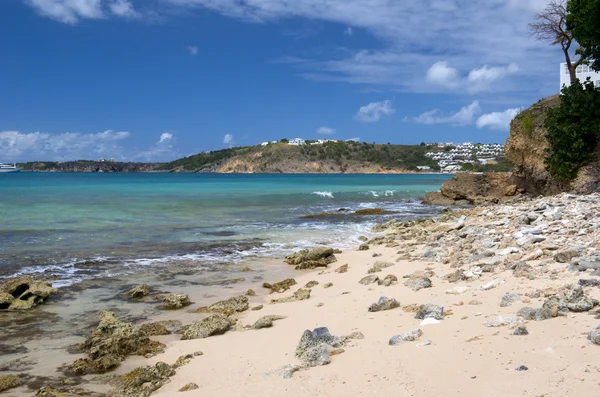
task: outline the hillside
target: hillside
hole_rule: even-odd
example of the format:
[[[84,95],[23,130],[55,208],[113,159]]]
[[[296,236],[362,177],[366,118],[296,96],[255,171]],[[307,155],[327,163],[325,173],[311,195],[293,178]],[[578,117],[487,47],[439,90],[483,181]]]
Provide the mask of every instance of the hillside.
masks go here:
[[[275,143],[263,146],[242,147],[203,153],[180,159],[160,166],[162,170],[190,171],[195,172],[244,173],[375,173],[415,171],[417,166],[430,166],[434,171],[439,169],[436,163],[424,155],[427,151],[441,150],[431,146],[421,145],[416,146],[384,144],[375,144],[352,142],[329,142],[322,144],[294,146],[285,143]]]
[[[59,162],[49,161],[45,162],[40,161],[36,162],[20,163],[17,165],[25,171],[40,172],[148,172],[157,170],[161,163],[140,163],[122,162],[100,161],[78,160],[79,161]]]

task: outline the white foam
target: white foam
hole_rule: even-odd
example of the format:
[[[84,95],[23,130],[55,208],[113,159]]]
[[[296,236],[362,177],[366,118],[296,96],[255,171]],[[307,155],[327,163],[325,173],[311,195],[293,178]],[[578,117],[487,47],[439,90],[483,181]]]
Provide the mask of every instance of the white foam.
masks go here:
[[[312,192],[312,194],[320,196],[320,197],[329,198],[333,199],[334,197],[332,192],[322,191],[314,191],[316,192]]]

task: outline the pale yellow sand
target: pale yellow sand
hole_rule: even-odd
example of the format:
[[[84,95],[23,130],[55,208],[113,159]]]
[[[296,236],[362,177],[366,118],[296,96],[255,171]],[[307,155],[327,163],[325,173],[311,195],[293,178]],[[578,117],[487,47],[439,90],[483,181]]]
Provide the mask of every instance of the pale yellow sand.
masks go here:
[[[488,328],[481,324],[497,315],[512,316],[523,306],[540,307],[544,299],[534,299],[528,304],[518,302],[504,309],[498,304],[505,293],[524,293],[533,289],[550,285],[560,286],[578,279],[579,275],[563,272],[560,280],[551,281],[547,278],[536,280],[515,279],[509,271],[494,274],[484,273],[481,280],[451,284],[437,277],[432,277],[433,287],[415,292],[403,285],[402,276],[429,266],[439,275],[453,271],[449,265],[402,261],[378,274],[382,278],[391,273],[399,277],[399,283],[389,287],[374,285],[362,286],[358,282],[376,260],[395,262],[397,249],[374,247],[369,251],[344,252],[321,276],[318,271],[296,273],[297,285],[284,294],[269,294],[257,284],[254,288],[260,296],[250,298],[251,305],[264,304],[264,310],[246,312],[239,316],[239,323],[246,325],[265,315],[285,315],[289,318],[274,323],[274,328],[241,332],[231,331],[222,336],[179,342],[176,335],[158,338],[168,344],[167,352],[151,359],[129,358],[118,372],[161,361],[171,364],[181,355],[201,350],[204,354],[178,370],[172,381],[152,395],[161,396],[464,396],[600,396],[600,347],[587,341],[587,332],[600,322],[587,313],[573,314],[544,321],[527,323],[528,336],[513,336],[510,327]],[[268,374],[285,365],[298,363],[294,356],[296,346],[304,330],[327,326],[333,335],[342,336],[359,330],[366,338],[351,341],[342,355],[333,356],[331,364],[296,372],[290,380]],[[437,324],[422,326],[423,335],[417,342],[407,342],[400,346],[389,346],[388,341],[393,335],[417,329],[421,321],[401,308],[371,314],[366,309],[381,296],[396,298],[402,305],[432,303],[441,305],[454,313]],[[318,280],[309,300],[282,304],[268,304],[271,298],[287,296],[310,280]],[[457,286],[477,287],[495,279],[506,280],[505,284],[488,291],[470,291],[460,295],[449,295],[444,292]],[[189,382],[195,382],[200,388],[183,394],[177,390]],[[335,273],[334,269],[346,263],[351,267],[346,274]],[[203,318],[201,314],[187,313],[188,323]],[[588,288],[594,298],[600,298],[600,290]],[[526,365],[530,370],[521,372],[514,371],[518,365]],[[421,347],[415,345],[429,339],[432,345]],[[335,284],[330,289],[322,288],[327,281]],[[471,300],[482,301],[481,305],[468,305]],[[383,257],[371,258],[374,252],[382,253]]]

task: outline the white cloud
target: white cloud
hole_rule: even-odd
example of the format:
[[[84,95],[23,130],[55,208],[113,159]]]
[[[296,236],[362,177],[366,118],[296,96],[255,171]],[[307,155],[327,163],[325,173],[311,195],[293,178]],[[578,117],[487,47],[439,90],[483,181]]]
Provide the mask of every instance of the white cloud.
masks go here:
[[[352,36],[354,32],[353,31],[352,27],[347,27],[344,31],[344,35],[348,36]]]
[[[450,124],[456,126],[465,126],[473,123],[475,116],[481,112],[481,108],[478,101],[474,101],[469,105],[462,107],[458,112],[444,115],[437,109],[426,112],[411,120],[417,123],[430,125],[437,124]]]
[[[188,50],[191,55],[194,56],[198,54],[199,50],[197,46],[188,46]]]
[[[77,23],[81,18],[92,19],[98,19],[104,17],[101,4],[101,0],[25,0],[27,4],[34,8],[39,14],[64,23],[73,24]]]
[[[134,8],[134,7],[130,0],[115,0],[111,3],[109,3],[109,7],[112,13],[117,16],[127,18],[134,18],[138,17],[138,14]]]
[[[479,128],[488,128],[496,130],[509,131],[510,123],[514,118],[521,110],[520,108],[511,108],[513,109],[508,109],[503,112],[494,112],[481,115],[477,120],[475,125]]]
[[[161,134],[159,141],[159,143],[168,142],[172,140],[173,138],[173,134],[171,133],[165,132]]]
[[[460,83],[460,79],[458,70],[454,68],[448,66],[447,62],[437,62],[428,69],[426,76],[427,81],[432,84],[437,85],[448,88],[453,88],[457,87]]]
[[[336,133],[335,129],[323,126],[323,127],[318,128],[316,132],[319,134],[328,135],[332,135]]]
[[[37,132],[33,133],[21,133],[17,131],[6,131],[0,132],[0,152],[10,160],[34,159],[39,160],[70,160],[100,157],[112,157],[116,158],[124,152],[119,142],[131,136],[129,132],[117,132],[108,130],[97,134],[66,133],[54,134]]]
[[[353,137],[355,138],[351,138],[346,140],[347,142],[350,141],[358,142],[360,141],[360,137]]]
[[[503,78],[508,75],[517,73],[519,69],[517,65],[512,63],[504,67],[489,67],[486,65],[478,69],[471,70],[467,78],[468,90],[471,92],[479,92],[491,89],[491,84]]]
[[[369,103],[370,104],[361,107],[357,113],[355,117],[356,120],[364,122],[375,122],[380,120],[382,116],[387,116],[392,115],[395,111],[390,100],[386,100],[384,101]]]
[[[234,142],[234,138],[232,134],[227,134],[224,136],[223,143],[227,145],[232,145]]]

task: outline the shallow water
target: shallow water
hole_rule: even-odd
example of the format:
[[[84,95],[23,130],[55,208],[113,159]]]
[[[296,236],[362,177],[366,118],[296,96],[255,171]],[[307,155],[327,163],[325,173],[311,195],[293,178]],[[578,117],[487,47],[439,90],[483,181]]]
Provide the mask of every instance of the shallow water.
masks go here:
[[[293,268],[280,262],[283,256],[303,247],[325,245],[343,249],[356,247],[359,235],[369,235],[372,224],[390,219],[406,219],[436,215],[440,209],[419,204],[426,191],[436,191],[448,176],[430,175],[220,175],[194,174],[0,174],[0,278],[24,274],[34,274],[50,278],[61,293],[45,304],[25,313],[0,312],[0,327],[4,336],[0,344],[0,373],[17,373],[48,377],[61,376],[56,368],[81,356],[69,353],[71,346],[82,342],[97,323],[100,310],[114,311],[120,319],[140,323],[164,320],[190,321],[187,311],[166,312],[158,309],[158,302],[137,303],[124,298],[122,293],[135,284],[148,283],[155,292],[187,293],[197,306],[209,304],[220,298],[242,293],[266,281],[274,282],[293,275]],[[353,210],[378,206],[396,214],[360,217],[351,215],[301,220],[304,215],[338,211],[341,207]],[[95,376],[87,376],[86,387],[101,391],[106,385],[90,385]]]

